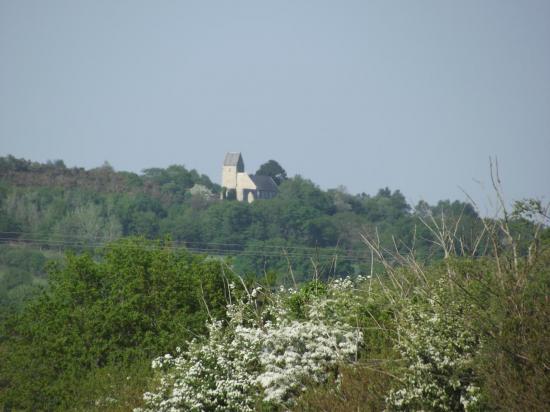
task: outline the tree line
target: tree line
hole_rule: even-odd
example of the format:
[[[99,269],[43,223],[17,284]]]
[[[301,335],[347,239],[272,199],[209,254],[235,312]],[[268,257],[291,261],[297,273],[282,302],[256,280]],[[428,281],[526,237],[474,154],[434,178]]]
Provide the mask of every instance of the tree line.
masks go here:
[[[298,373],[281,404],[263,405],[264,410],[354,410],[365,404],[371,409],[422,410],[435,402],[439,409],[465,410],[468,403],[483,411],[519,405],[547,405],[547,314],[549,243],[548,215],[536,201],[521,202],[503,219],[481,218],[470,204],[458,201],[409,205],[401,191],[382,188],[375,195],[349,193],[343,188],[323,190],[305,177],[289,177],[272,163],[262,171],[279,175],[279,195],[272,200],[259,200],[251,204],[219,200],[219,188],[205,176],[179,165],[145,170],[140,174],[117,172],[106,164],[99,170],[69,169],[60,161],[42,164],[9,157],[0,159],[0,404],[6,410],[118,410],[150,405],[155,410],[160,381],[170,394],[177,379],[193,377],[192,354],[208,355],[202,373],[212,377],[212,388],[233,375],[232,363],[248,358],[217,351],[239,338],[269,332],[252,354],[270,347],[274,337],[290,348],[291,359],[301,364],[293,345],[306,350],[309,346],[295,339],[292,327],[306,327],[323,307],[328,317],[323,329],[336,333],[344,323],[361,331],[361,340],[354,340],[352,364],[313,365],[319,379],[316,386]],[[249,387],[236,386],[248,406],[256,405],[263,390],[267,399],[273,387],[257,387],[251,377]],[[150,370],[151,360],[166,353],[182,359],[181,370]],[[261,362],[251,362],[243,371],[257,378],[269,372]],[[197,384],[190,399],[174,399],[185,405],[210,388]],[[362,274],[360,282],[348,290],[342,286]],[[208,328],[219,323],[219,343]],[[546,217],[545,224],[536,223],[540,216]],[[220,402],[228,401],[222,390]],[[280,286],[292,288],[278,293]]]
[[[482,219],[468,202],[443,200],[434,205],[421,202],[414,206],[409,204],[400,190],[381,189],[375,194],[349,194],[345,188],[322,190],[310,180],[300,176],[288,177],[279,163],[271,159],[259,168],[258,173],[272,175],[279,185],[279,194],[273,199],[256,201],[252,204],[219,200],[220,187],[204,175],[180,165],[146,169],[140,174],[116,171],[107,164],[95,169],[69,168],[60,160],[43,164],[9,156],[0,158],[0,236],[2,243],[24,243],[14,253],[13,246],[0,246],[0,304],[17,305],[46,281],[42,264],[26,269],[25,260],[39,261],[59,257],[58,250],[81,250],[94,247],[122,237],[141,236],[150,239],[169,238],[176,244],[210,255],[233,255],[232,266],[240,274],[278,278],[278,282],[300,282],[315,273],[320,279],[370,271],[371,259],[361,236],[375,234],[383,248],[405,250],[413,244],[415,256],[427,261],[441,257],[441,250],[434,246],[435,238],[423,222],[445,218],[445,224],[451,226],[461,220],[455,236],[462,240],[460,247],[475,254],[487,246],[476,241],[483,230]],[[528,224],[525,220],[516,219],[517,230]]]

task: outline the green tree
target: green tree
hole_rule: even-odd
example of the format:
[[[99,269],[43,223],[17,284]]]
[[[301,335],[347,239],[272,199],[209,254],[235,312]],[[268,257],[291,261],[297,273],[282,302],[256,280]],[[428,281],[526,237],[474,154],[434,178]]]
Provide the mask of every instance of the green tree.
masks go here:
[[[77,242],[81,241],[93,243],[102,241],[106,239],[113,240],[121,236],[122,232],[122,228],[115,215],[111,215],[107,218],[102,215],[101,207],[92,203],[80,206],[66,215],[53,229],[54,236],[62,236]]]
[[[294,178],[286,180],[280,187],[279,194],[277,200],[298,201],[305,206],[309,206],[327,214],[333,214],[335,211],[334,203],[330,195],[323,191],[311,181],[300,176],[295,176]]]
[[[227,283],[231,281],[223,273],[220,262],[173,249],[170,244],[159,242],[148,242],[141,239],[126,239],[107,245],[100,260],[88,255],[68,255],[64,265],[51,268],[49,289],[36,300],[26,306],[22,313],[9,319],[5,324],[0,343],[0,402],[4,407],[23,410],[46,410],[74,408],[82,383],[90,375],[103,368],[123,369],[141,361],[149,360],[164,353],[174,352],[176,347],[205,332],[205,325],[209,314],[221,319],[225,313]]]
[[[279,185],[288,178],[286,172],[278,162],[274,160],[270,160],[265,163],[261,165],[259,169],[256,171],[256,175],[271,176],[277,185]]]

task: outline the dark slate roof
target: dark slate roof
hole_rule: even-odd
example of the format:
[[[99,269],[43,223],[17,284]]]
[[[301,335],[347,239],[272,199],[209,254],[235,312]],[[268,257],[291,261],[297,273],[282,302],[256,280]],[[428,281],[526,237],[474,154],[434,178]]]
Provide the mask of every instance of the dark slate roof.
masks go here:
[[[225,156],[224,162],[224,166],[237,166],[240,158],[241,158],[241,153],[239,152],[227,152]],[[242,163],[242,158],[241,161]]]
[[[252,180],[257,187],[257,190],[272,192],[278,192],[278,188],[276,184],[273,179],[269,176],[257,175],[250,175],[251,180]]]

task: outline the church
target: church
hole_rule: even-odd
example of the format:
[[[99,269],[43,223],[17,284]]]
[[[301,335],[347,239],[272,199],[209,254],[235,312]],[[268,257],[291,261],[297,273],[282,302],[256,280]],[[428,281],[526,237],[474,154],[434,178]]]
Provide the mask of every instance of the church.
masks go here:
[[[250,203],[257,199],[271,199],[277,194],[278,190],[277,185],[271,176],[251,175],[247,174],[244,170],[244,163],[241,153],[237,152],[230,152],[225,155],[222,171],[222,179],[221,184],[222,188],[221,199],[230,199],[234,198],[239,201],[246,201]]]

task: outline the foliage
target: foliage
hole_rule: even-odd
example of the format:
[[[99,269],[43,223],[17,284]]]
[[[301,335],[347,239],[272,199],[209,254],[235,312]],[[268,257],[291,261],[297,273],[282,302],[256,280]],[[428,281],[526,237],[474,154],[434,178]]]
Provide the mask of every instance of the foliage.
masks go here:
[[[114,171],[108,164],[92,170],[67,168],[61,160],[43,164],[10,157],[0,158],[0,228],[3,244],[0,249],[0,401],[5,410],[128,410],[139,406],[160,410],[173,406],[184,409],[227,410],[375,410],[388,409],[463,410],[479,408],[491,410],[545,410],[550,402],[549,351],[550,235],[548,209],[532,198],[517,202],[509,214],[500,196],[501,216],[481,218],[471,203],[444,200],[432,205],[420,201],[413,210],[399,190],[382,189],[375,195],[350,195],[344,187],[325,191],[300,175],[282,181],[277,198],[249,203],[219,200],[219,188],[202,175],[179,166],[149,169],[140,174]],[[189,254],[168,241],[120,240],[96,253],[94,247],[115,238],[134,234],[155,238],[169,235],[194,251],[208,252],[209,258]],[[229,293],[233,270],[247,276]],[[370,273],[357,283],[336,278],[359,273]],[[56,264],[59,248],[74,251]],[[232,261],[222,261],[217,255],[234,254]],[[279,284],[295,288],[273,293]],[[263,289],[248,289],[260,278]],[[154,357],[157,369],[148,368]],[[46,259],[54,261],[46,272]]]
[[[5,326],[6,339],[1,343],[0,374],[3,378],[1,394],[4,404],[14,408],[31,409],[65,408],[74,401],[74,392],[84,378],[98,368],[129,365],[154,356],[159,353],[173,350],[198,334],[205,333],[205,323],[209,313],[223,319],[228,278],[223,275],[221,263],[171,248],[170,243],[158,242],[150,243],[140,239],[127,239],[107,245],[98,261],[88,254],[67,256],[65,263],[51,268],[49,289],[25,307],[22,313],[9,319]]]
[[[31,248],[23,246],[17,247],[11,247],[7,245],[0,245],[0,265],[11,267],[15,267],[28,273],[29,272],[38,276],[45,276],[45,268],[46,258],[43,253]]]
[[[550,289],[548,228],[537,227],[525,245],[506,234],[525,235],[509,230],[506,221],[495,221],[485,230],[497,239],[493,256],[458,256],[465,248],[454,246],[445,218],[422,217],[444,250],[441,261],[425,264],[413,255],[377,249],[377,243],[367,242],[383,271],[354,281],[339,278],[324,282],[319,276],[297,288],[273,292],[273,280],[267,275],[265,287],[250,289],[250,282],[224,278],[226,272],[218,260],[194,257],[167,244],[133,239],[113,244],[97,259],[84,255],[68,257],[65,265],[53,268],[51,289],[2,326],[5,339],[0,344],[0,395],[5,407],[46,409],[69,408],[96,410],[123,410],[140,406],[146,410],[248,410],[455,410],[519,409],[545,410],[550,386],[546,366],[549,362],[547,297]],[[26,255],[7,246],[3,263],[24,260]],[[228,213],[237,219],[249,206],[234,202]],[[153,372],[144,368],[146,360],[156,358]],[[137,395],[147,392],[145,400]]]
[[[256,175],[268,176],[272,177],[276,184],[279,185],[288,178],[286,172],[278,162],[274,160],[270,160],[265,163],[261,165],[259,169],[256,171]]]
[[[46,282],[46,275],[45,271],[46,257],[43,253],[35,249],[21,245],[19,246],[0,245],[0,321],[4,319],[13,313],[21,310],[25,304],[40,292],[41,288]]]
[[[149,407],[143,411],[164,411],[177,410],[200,411],[252,411],[254,406],[257,387],[254,376],[249,372],[258,360],[257,352],[252,343],[236,333],[230,335],[222,329],[221,322],[216,321],[209,324],[209,339],[205,342],[194,342],[188,351],[181,354],[176,351],[174,359],[169,353],[153,361],[153,368],[166,370],[160,379],[160,387],[154,392],[145,392],[144,399]]]
[[[518,279],[506,272],[504,279],[494,275],[488,278],[487,284],[474,291],[477,305],[475,310],[478,332],[484,337],[480,352],[476,360],[476,372],[484,382],[484,392],[492,409],[512,410],[517,409],[539,411],[545,410],[550,402],[550,377],[548,373],[550,362],[550,331],[548,327],[550,316],[550,307],[547,300],[550,295],[550,243],[543,244],[536,261],[528,267],[527,280],[524,284],[518,283]]]
[[[80,241],[87,243],[95,243],[99,239],[113,240],[119,238],[122,233],[122,227],[115,215],[106,216],[102,216],[101,209],[98,205],[92,203],[84,206],[79,206],[70,212],[53,227],[53,234],[65,237],[71,237],[76,235]]]
[[[360,412],[385,410],[385,396],[389,389],[393,379],[379,368],[360,363],[356,363],[352,365],[344,365],[339,367],[339,374],[338,378],[329,377],[329,381],[324,385],[309,386],[307,391],[303,393],[291,410],[298,412],[315,412],[320,411],[343,412],[356,411]]]
[[[242,253],[238,254],[234,261],[234,269],[236,273],[247,274],[252,274],[261,278],[267,273],[272,272],[278,273],[278,284],[294,285],[295,282],[299,283],[307,281],[311,278],[310,273],[314,273],[320,279],[326,279],[352,275],[356,272],[350,260],[346,260],[344,256],[340,256],[343,252],[335,248],[308,248],[296,243],[288,242],[280,238],[275,238],[270,240],[260,241],[249,241]]]
[[[251,411],[259,401],[275,406],[292,404],[294,398],[304,390],[306,382],[325,382],[331,372],[337,375],[336,363],[354,360],[362,335],[352,326],[329,314],[327,307],[333,307],[342,296],[341,292],[353,288],[353,282],[346,283],[334,282],[329,284],[324,295],[306,305],[304,318],[298,321],[292,317],[286,303],[285,295],[296,293],[292,291],[271,295],[261,295],[261,288],[255,288],[246,297],[228,305],[228,324],[224,326],[220,321],[211,320],[208,339],[194,342],[187,351],[157,358],[153,363],[153,367],[162,370],[158,390],[144,394],[148,406],[146,411],[177,410],[204,411]]]
[[[269,200],[261,200],[250,204],[219,200],[220,188],[203,175],[179,165],[145,169],[142,174],[115,171],[108,165],[90,170],[66,167],[60,162],[42,164],[8,156],[0,159],[0,226],[5,238],[26,239],[25,234],[31,234],[33,239],[39,238],[44,248],[62,247],[77,250],[124,236],[135,235],[156,238],[168,235],[178,242],[188,243],[197,249],[212,253],[240,255],[235,261],[239,272],[262,277],[267,272],[289,273],[290,266],[297,281],[304,279],[317,267],[321,278],[357,273],[362,266],[364,246],[361,234],[378,234],[382,247],[393,248],[395,239],[402,241],[397,246],[403,250],[405,244],[414,244],[419,257],[426,261],[443,256],[434,245],[434,235],[421,223],[432,218],[438,220],[444,213],[449,224],[460,221],[464,248],[473,251],[476,237],[483,229],[483,224],[469,203],[443,201],[434,206],[422,202],[414,211],[399,190],[382,189],[374,196],[365,194],[351,195],[342,187],[324,191],[309,180],[299,176],[283,178],[284,171],[273,162],[267,162],[262,173],[270,174],[271,168],[280,174],[278,196]],[[526,232],[530,227],[528,222],[514,229]],[[476,253],[482,253],[486,244],[480,243]],[[287,255],[280,249],[271,247],[283,245]],[[330,262],[336,257],[336,268]],[[234,192],[225,197],[234,198]]]
[[[398,338],[396,346],[405,364],[405,370],[400,374],[402,383],[399,389],[392,390],[388,396],[387,405],[390,410],[420,410],[451,411],[462,410],[469,411],[480,410],[481,402],[479,386],[475,382],[473,370],[473,360],[479,348],[479,338],[466,324],[465,312],[473,309],[470,305],[455,301],[446,289],[447,285],[440,280],[426,297],[423,291],[418,290],[400,313],[397,330]]]
[[[481,248],[486,256],[466,247],[462,238],[456,235],[462,230],[444,214],[435,217],[430,210],[418,211],[427,230],[433,234],[443,259],[428,265],[419,261],[414,250],[402,254],[397,247],[393,252],[383,248],[376,239],[366,237],[365,241],[386,271],[365,295],[360,289],[356,298],[365,313],[358,318],[358,324],[364,325],[365,346],[358,363],[342,385],[323,385],[310,388],[300,399],[294,410],[452,410],[547,410],[550,381],[547,371],[550,361],[548,319],[550,245],[548,241],[547,210],[540,207],[538,202],[524,201],[518,209],[521,216],[507,215],[506,210],[499,219],[483,221],[487,245]],[[373,376],[390,383],[385,386],[371,380]],[[383,351],[389,341],[396,351]],[[370,334],[369,319],[377,326]],[[465,214],[478,219],[471,211],[464,210]],[[387,338],[376,340],[376,335]],[[358,396],[358,387],[364,391]],[[515,227],[522,224],[521,232]]]

